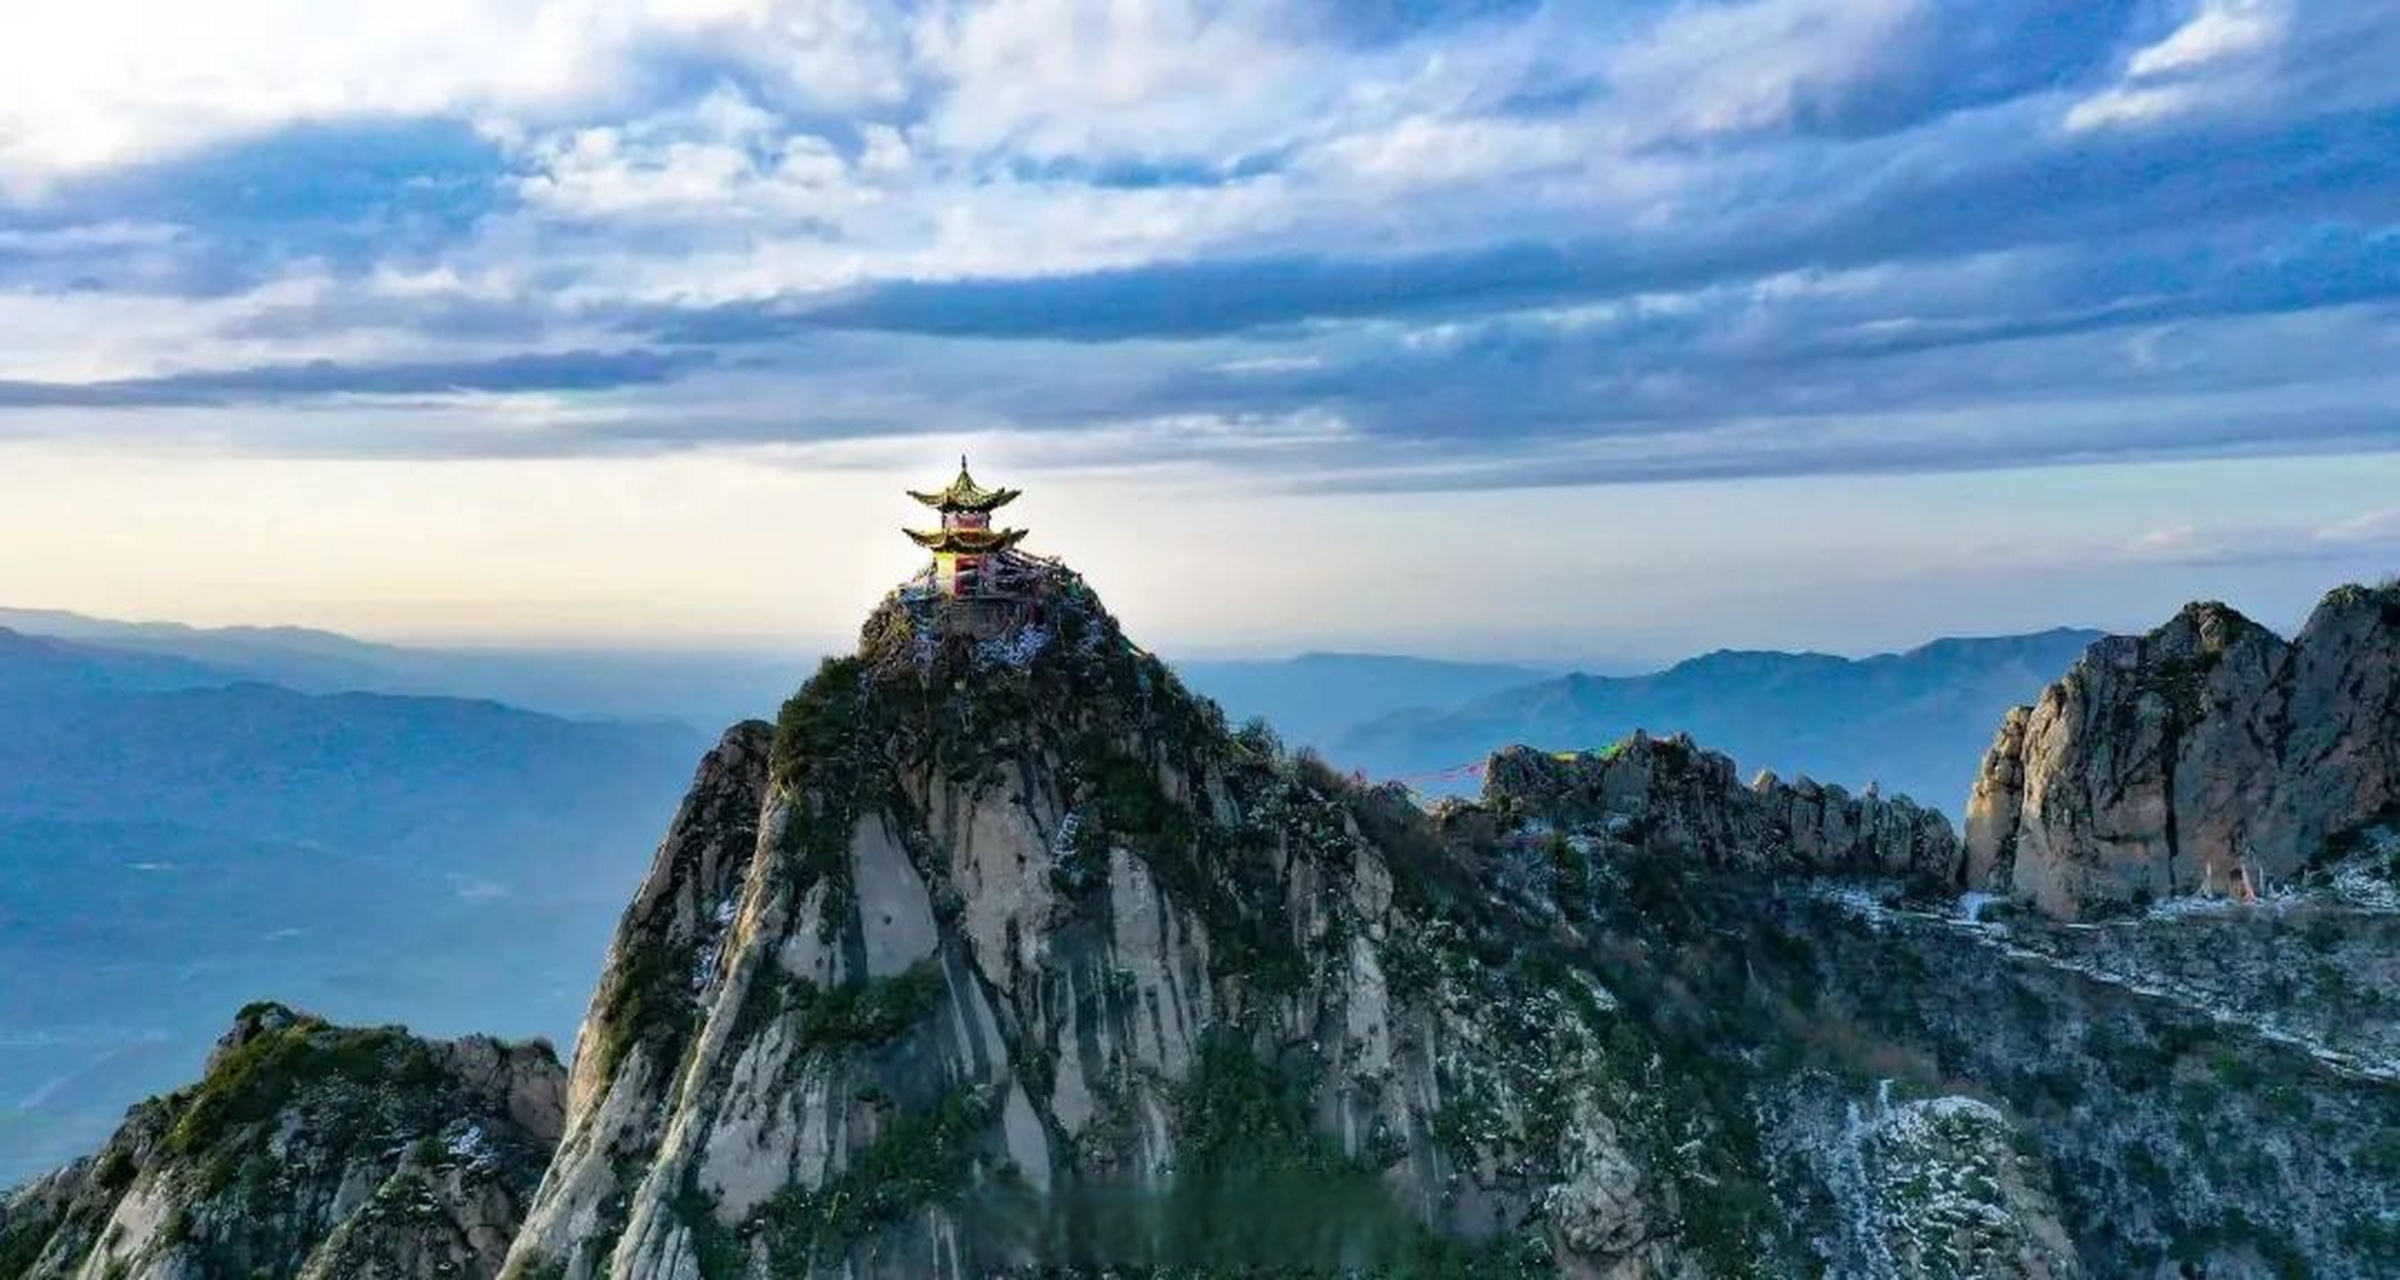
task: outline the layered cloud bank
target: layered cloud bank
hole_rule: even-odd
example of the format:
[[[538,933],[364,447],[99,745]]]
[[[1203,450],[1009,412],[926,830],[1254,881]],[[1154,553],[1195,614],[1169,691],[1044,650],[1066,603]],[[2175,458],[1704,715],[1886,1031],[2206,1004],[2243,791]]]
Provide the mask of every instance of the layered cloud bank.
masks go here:
[[[366,5],[336,21],[287,0],[230,2],[188,15],[99,0],[24,19],[1,56],[0,436],[191,440],[261,454],[521,457],[719,449],[841,460],[892,437],[1022,431],[1095,464],[1205,463],[1366,488],[1447,488],[2388,449],[2400,443],[2391,301],[2399,289],[2400,21],[2386,5],[2230,0],[2194,4],[1785,0],[1668,4],[1289,5],[1019,1],[979,5],[630,0]]]

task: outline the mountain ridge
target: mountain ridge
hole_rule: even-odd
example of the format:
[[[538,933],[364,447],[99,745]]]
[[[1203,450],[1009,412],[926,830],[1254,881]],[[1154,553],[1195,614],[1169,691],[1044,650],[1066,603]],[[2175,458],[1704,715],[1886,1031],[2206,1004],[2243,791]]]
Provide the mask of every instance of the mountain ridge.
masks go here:
[[[243,673],[174,654],[161,654],[72,641],[0,627],[0,695],[73,691],[155,692],[236,683],[246,678]]]
[[[1690,1225],[1678,1207],[1744,1166],[1738,1137],[1708,1136],[1706,1165],[1683,1175],[1571,1089],[1594,1079],[1616,997],[1577,973],[1576,942],[1544,941],[1547,888],[1513,879],[1515,806],[1429,818],[1395,788],[1361,790],[1255,727],[1239,732],[1125,636],[1081,581],[1059,569],[1034,625],[990,638],[954,628],[940,604],[896,594],[867,621],[857,655],[830,660],[777,721],[731,729],[704,766],[623,925],[579,1042],[565,1138],[509,1261],[509,1276],[829,1275],[948,1276],[1271,1266],[1432,1275],[1535,1275],[1559,1266],[1669,1271],[1701,1256],[1731,1265],[1746,1227]],[[1710,865],[1955,872],[1958,845],[1946,822],[1911,805],[1763,785],[1733,828],[1703,818],[1680,826]],[[1495,768],[1497,795],[1538,774],[1555,803],[1688,776],[1703,809],[1732,801],[1731,765],[1679,741],[1637,741],[1592,774],[1559,771],[1540,755]],[[1623,1067],[1636,1066],[1644,1033],[1621,1024]],[[1505,957],[1523,946],[1568,969],[1523,968]],[[1564,1108],[1557,1123],[1503,1121]]]
[[[137,1105],[99,1153],[0,1198],[0,1272],[28,1280],[89,1276],[281,1275],[310,1280],[392,1280],[396,1277],[491,1273],[556,1138],[563,1072],[546,1043],[508,1044],[486,1037],[426,1041],[399,1027],[342,1028],[269,1001],[244,1007],[214,1048],[199,1084]]]
[[[583,723],[481,700],[372,694],[306,694],[169,656],[0,631],[0,870],[11,888],[0,906],[0,972],[46,974],[45,981],[0,983],[0,1125],[0,1183],[35,1172],[105,1136],[128,1094],[160,1090],[186,1078],[228,1012],[271,984],[285,997],[338,1016],[393,1015],[423,1026],[569,1035],[616,905],[640,871],[638,840],[676,793],[702,737],[677,727]],[[497,962],[518,979],[502,985],[471,969]]]
[[[1127,636],[1084,581],[1053,561],[1027,561],[1022,596],[952,602],[919,579],[894,592],[774,720],[736,723],[705,756],[611,942],[566,1081],[557,1148],[537,1184],[487,1219],[506,1248],[434,1257],[402,1235],[342,1255],[362,1276],[593,1280],[1325,1275],[1656,1280],[1804,1274],[2015,1280],[2383,1276],[2400,1263],[2400,1042],[2385,992],[2400,972],[2400,910],[2333,889],[2086,923],[1967,893],[1983,865],[1941,814],[1899,795],[1755,775],[1685,735],[1632,734],[1600,751],[1503,750],[1487,760],[1483,794],[1422,807],[1401,786],[1352,779],[1258,723],[1239,728]],[[66,1253],[122,1266],[130,1280],[182,1280],[180,1238],[148,1217],[116,1238],[70,1236]],[[2292,699],[2299,723],[2399,737],[2400,702],[2337,674],[2347,705]],[[2399,678],[2400,606],[2340,614],[2365,670]],[[2248,652],[2248,631],[2200,609],[2211,653]],[[2170,661],[2174,681],[2133,680],[2133,693],[2184,698],[2207,677]],[[0,1202],[0,1246],[15,1213],[47,1214],[41,1185]],[[2150,668],[2145,640],[2093,648]],[[295,1191],[331,1195],[331,1170],[300,1175]],[[285,1106],[257,1131],[316,1122]]]
[[[1375,776],[1407,776],[1456,766],[1514,742],[1574,750],[1616,741],[1638,728],[1656,735],[1685,731],[1740,760],[1744,767],[1861,786],[1874,782],[1946,811],[1956,811],[1973,782],[1972,759],[1989,742],[1990,726],[2104,634],[2071,627],[2013,636],[1941,638],[1907,650],[1861,658],[1767,650],[1717,650],[1642,676],[1567,675],[1499,692],[1448,710],[1398,713],[1358,727],[1328,746],[1335,760]]]

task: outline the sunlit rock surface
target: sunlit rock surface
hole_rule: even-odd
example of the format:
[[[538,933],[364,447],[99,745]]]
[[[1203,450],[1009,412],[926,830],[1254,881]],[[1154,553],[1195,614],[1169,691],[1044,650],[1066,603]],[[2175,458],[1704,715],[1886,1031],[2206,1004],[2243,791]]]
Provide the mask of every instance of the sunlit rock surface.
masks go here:
[[[2193,894],[2247,898],[2272,892],[2327,861],[2377,823],[2400,819],[2400,587],[2346,587],[2330,594],[2289,644],[2223,605],[2195,604],[2151,635],[2103,640],[2030,708],[2004,723],[1974,790],[1967,818],[1969,884],[2022,895],[2050,914],[2070,919]]]
[[[1910,799],[1758,776],[1687,740],[1635,737],[1598,753],[1501,752],[1480,799],[1432,808],[1284,751],[1264,725],[1234,729],[1126,638],[1079,578],[1047,561],[1035,592],[956,628],[926,595],[903,588],[777,718],[735,726],[708,755],[617,932],[567,1086],[539,1052],[463,1040],[402,1073],[427,1089],[297,1088],[199,1148],[244,1153],[229,1164],[171,1151],[194,1100],[147,1103],[103,1154],[0,1202],[0,1277],[509,1275],[527,1280],[1046,1276],[1675,1277],[2379,1277],[2400,1273],[2400,917],[2391,887],[2400,834],[2371,810],[2384,757],[2360,706],[2389,706],[2364,657],[2289,678],[2276,732],[2315,770],[2296,793],[2318,817],[2253,824],[2329,850],[2264,901],[2178,894],[2100,923],[2058,920],[1977,886],[2018,868],[2069,756],[2043,753],[2038,708],[2005,726],[1966,842]],[[2130,680],[2182,653],[2204,704],[2300,662],[2228,615],[2199,610],[2185,634],[2133,652]],[[246,1019],[202,1096],[261,1044],[304,1046],[367,1081],[420,1058],[403,1036],[360,1058],[344,1034],[269,1007]],[[2049,882],[2101,884],[2157,847],[2090,822],[2051,829]],[[2328,654],[2371,654],[2388,623],[2337,597]],[[2143,772],[2133,752],[2086,758],[2091,795]],[[2246,791],[2195,790],[2196,827],[2244,812]],[[2179,730],[2198,760],[2241,759],[2237,736]],[[285,1182],[264,1179],[260,1150],[296,1159]],[[483,1143],[527,1158],[482,1163]]]
[[[1599,754],[1502,753],[1482,800],[1433,810],[1282,752],[1263,728],[1234,731],[1124,637],[1080,582],[1062,572],[1034,630],[956,635],[899,597],[768,726],[737,726],[711,756],[622,929],[586,1028],[566,1138],[511,1258],[510,1274],[544,1278],[1342,1273],[1375,1276],[2134,1276],[2196,1258],[2218,1275],[2262,1274],[2296,1253],[2331,1275],[2374,1275],[2393,1196],[2366,1171],[2393,1137],[2373,1036],[2318,1043],[2282,1003],[2254,999],[2211,1021],[2204,982],[2168,935],[2073,935],[1957,917],[1965,853],[1942,818],[1905,800],[1768,777],[1740,784],[1730,762],[1687,741],[1635,738]],[[2299,1145],[2275,1108],[2304,1110],[2342,1133]],[[2341,946],[2380,956],[2389,941],[2341,917]],[[2301,1219],[2270,1206],[2315,1179],[2317,1211]],[[2125,974],[2186,973],[2158,989]],[[2249,950],[2278,964],[2272,931]]]

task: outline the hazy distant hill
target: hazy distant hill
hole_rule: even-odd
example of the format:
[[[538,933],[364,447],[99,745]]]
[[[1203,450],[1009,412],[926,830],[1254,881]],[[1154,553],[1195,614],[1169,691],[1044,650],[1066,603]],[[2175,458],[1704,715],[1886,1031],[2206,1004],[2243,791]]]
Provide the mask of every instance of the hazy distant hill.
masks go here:
[[[403,651],[328,632],[295,627],[198,628],[171,622],[131,622],[97,618],[61,610],[0,608],[0,627],[24,634],[65,640],[127,654],[161,655],[188,660],[220,673],[272,682],[312,692],[375,688],[392,674],[385,663]]]
[[[494,699],[518,707],[572,717],[675,720],[710,733],[729,721],[768,712],[813,668],[820,655],[808,644],[773,653],[735,652],[543,649],[463,649],[390,645],[297,626],[198,628],[176,623],[120,621],[55,610],[0,608],[0,629],[105,646],[119,652],[172,656],[202,664],[224,677],[253,679],[308,693],[364,692]]]
[[[1656,674],[1620,678],[1575,674],[1505,690],[1445,711],[1403,711],[1343,733],[1329,747],[1336,764],[1381,776],[1442,769],[1477,760],[1498,747],[1519,743],[1560,750],[1605,745],[1640,727],[1658,736],[1683,731],[1734,756],[1745,770],[1765,769],[1858,787],[1871,781],[1957,815],[1994,727],[2009,708],[2032,698],[2102,633],[2061,629],[2025,636],[1942,640],[1902,653],[1855,660],[1815,653],[1721,651],[1688,660]]]
[[[46,636],[29,635],[0,626],[0,695],[21,691],[165,690],[227,684],[239,680],[240,674],[180,656],[69,643]]]
[[[0,632],[0,974],[41,978],[0,982],[0,1185],[74,1153],[113,1123],[128,1098],[184,1080],[232,1010],[269,988],[360,1020],[569,1036],[616,913],[707,739],[678,725],[579,723],[483,701],[356,694],[313,697],[187,658]]]
[[[117,621],[62,611],[0,608],[0,628],[106,646],[122,653],[173,656],[197,663],[219,683],[246,677],[313,694],[353,691],[488,698],[519,707],[569,716],[677,720],[703,732],[772,710],[812,669],[822,654],[805,643],[779,653],[420,648],[363,641],[331,632],[294,627],[197,628],[174,623]],[[1263,715],[1294,745],[1323,745],[1353,725],[1408,708],[1443,707],[1556,674],[1556,668],[1353,653],[1305,653],[1289,658],[1175,662],[1189,685],[1220,702],[1236,721]]]
[[[1175,669],[1190,687],[1220,703],[1234,723],[1264,715],[1289,744],[1323,746],[1354,725],[1410,708],[1445,707],[1556,674],[1542,668],[1509,664],[1451,662],[1392,655],[1337,653],[1306,653],[1287,659],[1176,662]]]

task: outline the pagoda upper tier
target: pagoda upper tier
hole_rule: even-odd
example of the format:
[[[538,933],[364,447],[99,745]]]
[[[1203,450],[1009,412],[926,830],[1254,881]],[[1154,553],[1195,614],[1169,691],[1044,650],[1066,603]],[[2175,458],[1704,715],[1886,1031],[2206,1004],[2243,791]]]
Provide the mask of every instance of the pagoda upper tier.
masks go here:
[[[988,513],[1007,504],[1021,495],[1020,490],[1006,488],[985,489],[974,480],[969,471],[966,458],[962,456],[959,472],[945,489],[938,491],[908,491],[911,497],[944,513]]]

